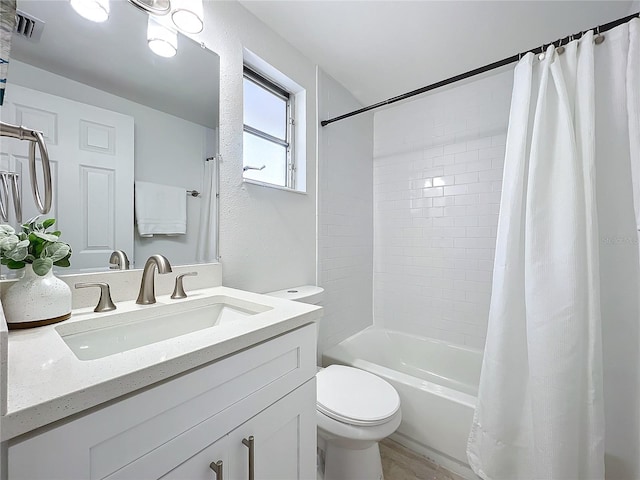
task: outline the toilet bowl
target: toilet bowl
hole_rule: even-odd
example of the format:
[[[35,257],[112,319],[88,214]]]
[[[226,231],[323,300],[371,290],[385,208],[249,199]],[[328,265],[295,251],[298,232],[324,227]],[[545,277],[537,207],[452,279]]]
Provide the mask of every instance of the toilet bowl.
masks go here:
[[[318,371],[316,375],[317,387],[316,413],[318,440],[318,472],[326,480],[383,480],[383,475],[378,442],[390,435],[399,427],[401,420],[400,400],[397,391],[389,383],[373,374],[356,368],[338,365],[332,365]],[[323,288],[312,286],[302,286],[269,293],[269,295],[296,301],[321,305],[323,294]]]
[[[317,393],[316,415],[318,431],[319,447],[323,451],[324,471],[324,480],[345,480],[350,479],[379,480],[383,478],[381,461],[378,442],[390,435],[399,427],[401,421],[400,400],[396,390],[384,380],[368,372],[351,367],[332,365],[316,373]]]

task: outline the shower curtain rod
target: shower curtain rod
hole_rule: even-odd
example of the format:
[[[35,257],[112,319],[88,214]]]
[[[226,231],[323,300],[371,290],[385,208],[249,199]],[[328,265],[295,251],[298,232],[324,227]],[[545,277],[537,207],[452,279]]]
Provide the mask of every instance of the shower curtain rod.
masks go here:
[[[452,77],[406,93],[348,113],[326,120],[321,121],[321,126],[325,127],[330,124],[374,109],[400,101],[468,78],[484,73],[520,60],[522,56],[530,52],[534,54],[543,53],[551,43],[549,43],[537,48],[528,50],[524,52]],[[591,30],[597,33],[603,33],[640,16],[640,12],[635,13],[613,21],[563,38],[552,42],[554,46],[558,47],[574,39],[579,39],[587,32]]]

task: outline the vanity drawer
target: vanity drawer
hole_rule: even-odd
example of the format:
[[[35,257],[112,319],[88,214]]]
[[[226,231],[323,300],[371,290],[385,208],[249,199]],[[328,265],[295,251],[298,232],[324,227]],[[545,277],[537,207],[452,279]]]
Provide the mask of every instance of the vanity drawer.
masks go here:
[[[316,352],[316,326],[311,324],[293,331],[172,379],[75,419],[55,425],[41,433],[26,435],[9,443],[8,474],[11,479],[65,478],[104,478],[189,430],[193,429],[217,414],[219,421],[213,422],[206,439],[224,434],[306,382],[315,375]],[[191,435],[183,453],[179,448],[171,450],[176,462],[183,461],[208,444],[199,444],[198,435]]]

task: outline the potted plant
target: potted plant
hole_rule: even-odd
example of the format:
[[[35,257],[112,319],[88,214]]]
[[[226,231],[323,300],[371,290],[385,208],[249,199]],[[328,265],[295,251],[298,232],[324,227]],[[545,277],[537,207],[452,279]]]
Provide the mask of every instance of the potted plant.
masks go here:
[[[55,223],[55,219],[47,219],[41,222],[36,217],[21,225],[21,232],[17,232],[9,225],[0,225],[0,263],[11,269],[24,269],[24,274],[2,295],[2,304],[9,328],[27,328],[55,323],[69,318],[71,310],[71,291],[66,283],[54,276],[52,266],[69,267],[72,251],[70,245],[59,240],[61,231],[48,231]]]

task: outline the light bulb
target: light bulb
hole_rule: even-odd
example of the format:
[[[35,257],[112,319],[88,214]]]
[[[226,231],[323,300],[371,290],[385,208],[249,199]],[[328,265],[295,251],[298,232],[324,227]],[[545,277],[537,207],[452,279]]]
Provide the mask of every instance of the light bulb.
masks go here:
[[[70,4],[78,14],[87,19],[96,22],[103,22],[107,20],[109,16],[109,0],[70,0]]]
[[[149,16],[147,34],[148,44],[151,50],[156,54],[163,57],[172,57],[176,55],[177,51],[177,33],[161,24],[151,16]]]
[[[204,12],[202,0],[174,0],[172,3],[172,12],[171,17],[177,28],[185,32],[194,34],[202,31],[204,26]]]

